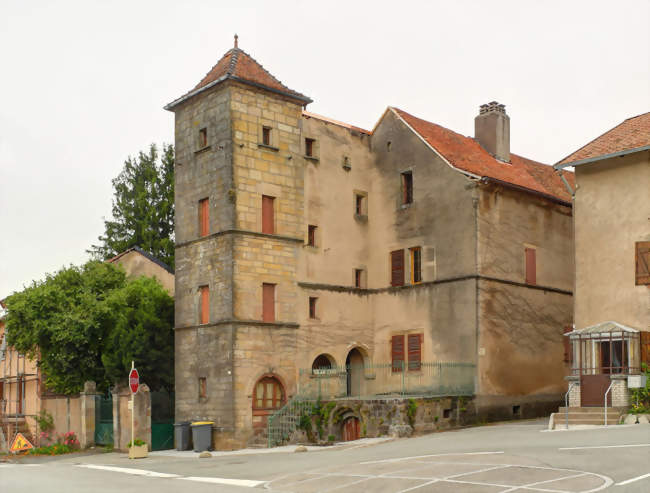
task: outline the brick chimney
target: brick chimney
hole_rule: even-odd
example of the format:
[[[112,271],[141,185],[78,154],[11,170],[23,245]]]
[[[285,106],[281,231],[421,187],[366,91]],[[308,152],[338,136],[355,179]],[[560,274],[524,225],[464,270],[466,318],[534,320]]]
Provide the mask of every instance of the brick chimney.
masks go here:
[[[475,117],[475,138],[486,151],[499,160],[506,162],[510,162],[510,133],[509,118],[505,111],[505,105],[494,101],[487,104],[480,105],[480,114]]]

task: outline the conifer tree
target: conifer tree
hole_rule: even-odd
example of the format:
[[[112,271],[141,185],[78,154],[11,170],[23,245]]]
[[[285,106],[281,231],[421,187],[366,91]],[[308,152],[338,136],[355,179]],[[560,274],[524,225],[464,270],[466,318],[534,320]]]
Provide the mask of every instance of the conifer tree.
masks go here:
[[[97,260],[105,260],[134,246],[138,246],[174,268],[174,149],[172,145],[163,145],[160,157],[157,145],[152,144],[147,152],[140,152],[136,158],[128,157],[120,174],[112,181],[114,192],[111,220],[105,220],[105,233],[99,237],[99,245],[92,245],[89,251]]]

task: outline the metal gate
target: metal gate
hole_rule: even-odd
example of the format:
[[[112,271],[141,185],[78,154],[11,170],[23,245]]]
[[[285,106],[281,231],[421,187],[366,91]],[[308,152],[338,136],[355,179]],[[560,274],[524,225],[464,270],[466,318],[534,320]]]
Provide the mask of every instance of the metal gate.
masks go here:
[[[151,416],[152,438],[151,451],[170,449],[174,448],[174,393],[163,390],[151,392]]]
[[[112,395],[108,393],[105,395],[95,395],[95,436],[94,440],[97,445],[113,445],[114,441],[113,436],[113,406]]]

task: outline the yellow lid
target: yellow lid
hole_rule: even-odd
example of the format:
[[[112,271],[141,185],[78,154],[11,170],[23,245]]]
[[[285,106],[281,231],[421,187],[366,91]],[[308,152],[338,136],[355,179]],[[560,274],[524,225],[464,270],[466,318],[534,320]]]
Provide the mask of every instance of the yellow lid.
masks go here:
[[[215,423],[211,421],[199,421],[197,422],[193,422],[192,421],[191,426],[204,425],[212,425]]]

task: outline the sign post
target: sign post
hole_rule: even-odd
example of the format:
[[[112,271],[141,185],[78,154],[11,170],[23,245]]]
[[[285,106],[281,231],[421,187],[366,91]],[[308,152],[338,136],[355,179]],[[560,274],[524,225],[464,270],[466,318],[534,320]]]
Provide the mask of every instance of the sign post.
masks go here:
[[[134,365],[134,361],[132,361],[132,366],[131,370],[129,374],[129,384],[131,392],[131,409],[132,417],[131,422],[132,426],[131,441],[131,448],[135,447],[134,440],[134,413],[135,409],[134,404],[134,395],[138,392],[139,386],[139,375],[137,370]]]

